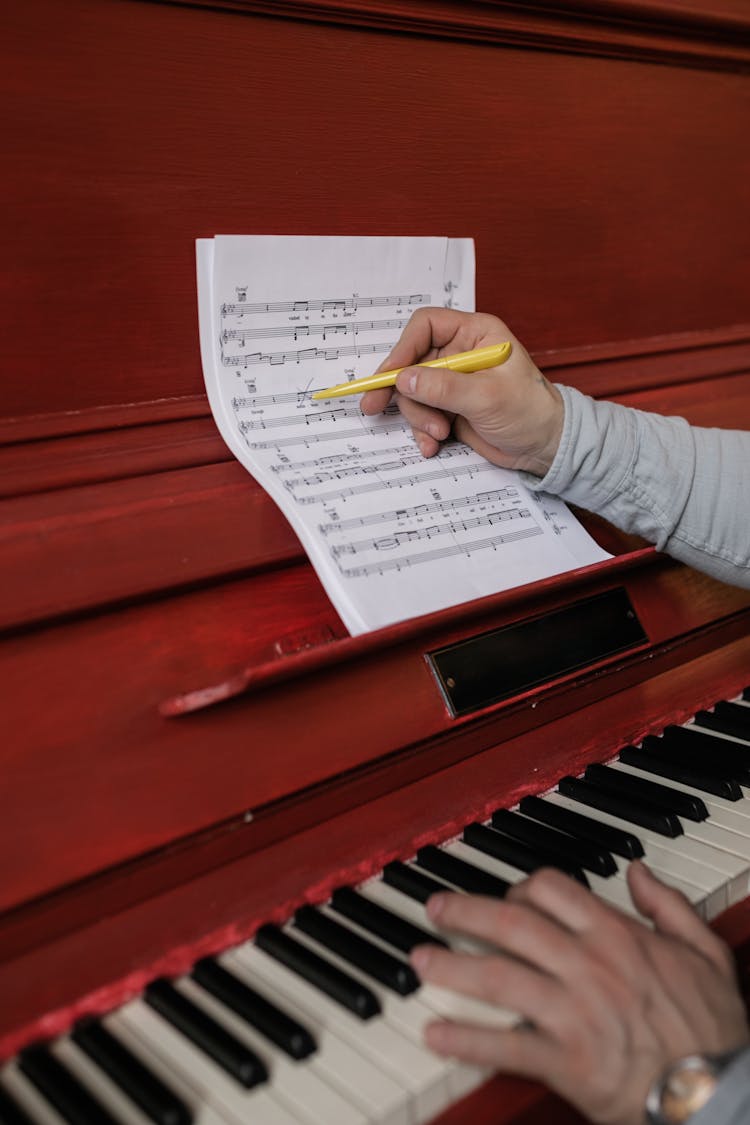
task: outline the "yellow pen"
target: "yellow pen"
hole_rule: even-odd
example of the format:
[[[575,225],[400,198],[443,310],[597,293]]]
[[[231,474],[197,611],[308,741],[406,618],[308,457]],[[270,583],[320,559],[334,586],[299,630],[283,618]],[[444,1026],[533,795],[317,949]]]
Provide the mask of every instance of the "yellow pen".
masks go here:
[[[497,366],[505,362],[512,352],[512,344],[507,341],[500,344],[479,348],[429,361],[408,366],[420,366],[449,369],[464,373],[471,373]],[[398,374],[406,368],[402,367],[314,392],[311,397],[314,400],[357,394],[394,385]]]

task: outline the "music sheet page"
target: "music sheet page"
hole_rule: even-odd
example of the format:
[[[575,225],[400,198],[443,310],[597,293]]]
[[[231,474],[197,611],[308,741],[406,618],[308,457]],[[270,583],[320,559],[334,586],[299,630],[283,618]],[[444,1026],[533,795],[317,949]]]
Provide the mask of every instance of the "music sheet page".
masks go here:
[[[416,307],[447,304],[470,312],[474,307],[474,248],[471,239],[377,237],[219,236],[197,241],[199,312],[202,364],[212,411],[226,444],[283,510],[306,550],[327,593],[351,634],[357,634],[607,558],[560,500],[530,492],[516,473],[493,466],[460,442],[447,442],[438,456],[426,461],[394,406],[375,419],[362,416],[358,396],[312,402],[313,391],[372,373],[387,355]]]

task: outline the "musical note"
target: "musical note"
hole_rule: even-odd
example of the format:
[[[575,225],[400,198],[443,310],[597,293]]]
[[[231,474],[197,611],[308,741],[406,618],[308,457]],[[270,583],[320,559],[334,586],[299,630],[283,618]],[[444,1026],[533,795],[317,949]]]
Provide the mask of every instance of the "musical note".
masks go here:
[[[320,311],[356,311],[360,308],[371,307],[406,306],[417,307],[431,304],[431,297],[429,293],[413,293],[402,295],[372,296],[368,297],[355,295],[345,298],[331,298],[268,302],[255,302],[223,303],[220,307],[221,316],[240,316],[271,313],[275,314]]]

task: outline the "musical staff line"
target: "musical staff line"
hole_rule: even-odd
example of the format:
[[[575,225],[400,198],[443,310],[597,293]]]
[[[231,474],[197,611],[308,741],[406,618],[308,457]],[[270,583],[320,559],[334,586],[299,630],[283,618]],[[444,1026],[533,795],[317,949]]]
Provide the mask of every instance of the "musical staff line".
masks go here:
[[[329,492],[315,494],[297,498],[300,504],[325,503],[382,489],[401,488],[413,485],[421,485],[429,481],[452,479],[467,475],[472,478],[480,473],[489,472],[495,467],[488,462],[484,463],[453,467],[444,466],[436,470],[391,480],[386,479],[373,481]]]
[[[221,364],[226,367],[242,367],[265,364],[276,366],[294,362],[298,364],[309,361],[323,360],[332,361],[348,357],[360,357],[367,355],[389,353],[392,349],[395,342],[391,342],[365,345],[358,344],[336,348],[311,348],[294,351],[244,353],[240,355],[228,355],[221,349]]]
[[[313,430],[307,431],[301,431],[296,435],[260,442],[247,442],[248,448],[255,450],[274,450],[300,444],[305,445],[316,443],[339,440],[361,439],[386,433],[396,431],[406,432],[406,421],[399,419],[381,424],[376,430],[369,431],[363,427],[347,430],[332,429],[330,433],[319,433]]]
[[[395,472],[411,464],[423,462],[423,456],[419,451],[388,462],[381,462],[375,465],[359,465],[342,466],[336,469],[320,470],[316,473],[305,477],[298,477],[283,481],[285,487],[291,490],[302,487],[325,483],[332,480],[342,479],[363,474],[369,475],[385,472]]]
[[[413,442],[409,444],[395,447],[389,445],[374,449],[328,455],[320,458],[315,458],[273,465],[271,470],[276,473],[287,472],[297,472],[307,468],[320,468],[340,462],[345,463],[378,457],[393,457],[410,456],[414,451],[415,447]],[[472,456],[469,447],[458,443],[444,446],[433,461],[440,462],[445,459],[456,457],[466,458]]]
[[[295,323],[274,327],[224,329],[221,333],[221,341],[225,344],[231,341],[236,341],[244,345],[247,339],[278,338],[290,338],[297,339],[302,336],[320,335],[325,340],[328,335],[343,335],[351,333],[355,336],[362,332],[394,329],[400,332],[407,323],[405,318],[364,321],[350,321],[309,325]]]
[[[356,554],[366,550],[387,551],[394,550],[407,543],[433,539],[439,536],[449,534],[455,535],[462,531],[468,531],[481,526],[489,526],[522,518],[530,518],[529,510],[511,509],[464,520],[398,531],[384,537],[349,542],[331,547],[331,554],[337,559],[342,556]]]
[[[366,577],[376,574],[381,574],[388,570],[398,570],[410,568],[421,563],[439,561],[462,554],[468,557],[475,553],[489,549],[496,550],[500,546],[543,534],[541,527],[536,526],[489,538],[475,540],[465,543],[454,544],[413,555],[393,558],[349,568],[338,567],[346,578]]]
[[[379,522],[398,521],[421,517],[438,512],[458,511],[462,508],[514,499],[518,496],[518,490],[512,486],[467,496],[421,504],[394,510],[320,524],[317,529],[324,534],[337,533],[375,524]],[[522,510],[529,516],[528,510]]]
[[[221,316],[273,313],[325,311],[355,311],[361,308],[376,308],[403,305],[423,305],[432,303],[431,294],[412,293],[410,294],[366,297],[355,294],[346,298],[292,300],[271,302],[241,302],[220,304]]]

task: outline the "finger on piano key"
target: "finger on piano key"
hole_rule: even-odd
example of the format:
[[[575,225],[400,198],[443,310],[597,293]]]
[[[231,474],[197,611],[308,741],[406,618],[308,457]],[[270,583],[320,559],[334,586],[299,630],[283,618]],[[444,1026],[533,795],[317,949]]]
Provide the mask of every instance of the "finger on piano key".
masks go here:
[[[19,1066],[22,1072],[70,1125],[116,1125],[116,1119],[91,1091],[57,1058],[48,1045],[30,1047],[19,1055]]]
[[[103,1071],[111,1081],[122,1089],[156,1125],[192,1125],[193,1116],[187,1105],[148,1068],[98,1021],[90,1020],[73,1028],[70,1037],[78,1049],[96,1064],[97,1069]]]
[[[67,1068],[69,1072],[101,1102],[121,1125],[150,1125],[152,1119],[147,1116],[100,1067],[96,1066],[88,1056],[68,1037],[64,1037],[50,1044],[50,1052]]]
[[[175,987],[237,1038],[247,1044],[263,1061],[268,1072],[271,1092],[298,1117],[309,1125],[319,1125],[322,1121],[328,1125],[369,1125],[365,1114],[319,1077],[311,1067],[291,1061],[287,1055],[188,977],[175,981]]]
[[[124,1039],[128,1031],[130,1035],[125,1041],[129,1047],[135,1039],[149,1051],[150,1060],[159,1059],[204,1101],[229,1122],[244,1125],[249,1119],[258,1125],[300,1125],[299,1119],[273,1097],[265,1083],[248,1089],[235,1080],[207,1054],[178,1031],[165,1019],[141,1000],[136,998],[105,1019],[108,1027]]]
[[[689,786],[691,791],[705,800],[708,794],[731,801],[740,801],[743,795],[739,783],[731,777],[714,776],[707,772],[692,767],[681,761],[676,756],[674,760],[642,747],[629,745],[620,750],[620,760],[625,761],[643,771],[646,775],[665,778],[672,784],[678,782]]]
[[[704,904],[698,912],[704,917],[713,917],[725,907],[721,905],[727,901],[725,879],[710,862],[713,858],[713,851],[705,848],[702,843],[684,835],[675,838],[662,835],[638,825],[638,834],[644,849],[644,860],[658,877],[674,886],[676,881],[694,886],[693,880],[699,877],[708,882]],[[586,806],[587,813],[606,824],[626,830],[635,828],[631,823],[601,810]],[[555,805],[577,811],[577,802],[559,793],[548,793],[544,799]],[[689,900],[693,901],[693,895],[688,895]],[[706,870],[712,873],[706,876]]]
[[[377,1028],[380,1016],[362,1021],[250,941],[219,957],[220,962],[254,987],[262,987],[277,997],[313,1030],[320,1049],[313,1058],[329,1081],[380,1125],[410,1125],[413,1115],[413,1101],[408,1089],[394,1078],[389,1067],[380,1065],[381,1043],[371,1044],[373,1026]]]
[[[378,1047],[380,1052],[374,1059],[380,1066],[389,1065],[393,1077],[411,1093],[420,1120],[428,1120],[448,1103],[448,1091],[444,1068],[436,1057],[424,1045],[419,1036],[412,1038],[401,1031],[383,1008],[384,997],[389,994],[400,1003],[411,998],[419,987],[419,979],[404,958],[402,963],[414,977],[415,987],[404,994],[389,983],[380,981],[378,975],[371,974],[366,964],[349,962],[348,944],[361,936],[362,931],[352,923],[343,920],[336,923],[337,930],[347,935],[348,940],[336,941],[336,949],[328,944],[329,932],[324,929],[313,932],[303,931],[299,938],[317,953],[336,964],[346,963],[347,970],[355,973],[375,991],[381,1007],[382,1016],[368,1025],[369,1043]],[[385,950],[377,938],[365,942],[372,954]],[[315,913],[321,922],[334,922],[326,906]],[[394,1057],[384,1058],[383,1049],[386,1042]],[[394,1015],[395,1005],[389,1005],[389,1014]]]
[[[316,1042],[309,1030],[267,998],[251,988],[210,957],[197,962],[192,971],[192,976],[201,986],[234,1011],[243,1019],[292,1058],[299,1060],[307,1057],[316,1050]]]
[[[722,875],[726,880],[728,905],[732,905],[750,895],[750,800],[743,798],[739,804],[703,794],[709,813],[709,819],[712,824],[728,829],[741,836],[748,838],[748,859],[714,848],[704,854],[705,864]],[[613,770],[636,774],[642,771],[626,762],[618,761],[610,764]],[[674,780],[672,784],[689,791],[690,787]]]
[[[579,867],[606,878],[616,873],[618,869],[613,855],[605,849],[529,818],[518,811],[499,809],[492,814],[490,821],[493,829],[520,841],[553,854],[557,854]]]
[[[395,994],[386,987],[369,977],[365,969],[351,969],[375,990],[381,1005],[384,1020],[417,1047],[423,1070],[423,1083],[426,1088],[430,1083],[441,1088],[441,1092],[436,1090],[435,1102],[444,1104],[461,1095],[457,1091],[466,1092],[466,1078],[461,1074],[458,1087],[450,1073],[459,1064],[453,1060],[437,1058],[424,1044],[424,1032],[428,1024],[438,1018],[439,1013],[423,1000],[425,985],[421,986],[419,992],[405,997]],[[314,948],[318,948],[336,963],[340,960],[336,955],[318,944],[305,934],[304,939]],[[358,931],[356,924],[347,920],[346,924]],[[325,912],[329,907],[321,907]]]
[[[606,902],[629,915],[639,917],[630,897],[627,887],[622,879],[610,878],[604,879],[593,874],[588,875],[590,890]],[[513,868],[509,865],[476,852],[472,861],[485,866],[487,870],[512,883],[518,883],[527,877],[525,872]],[[467,844],[456,841],[447,846],[453,853],[460,857],[469,855]]]

